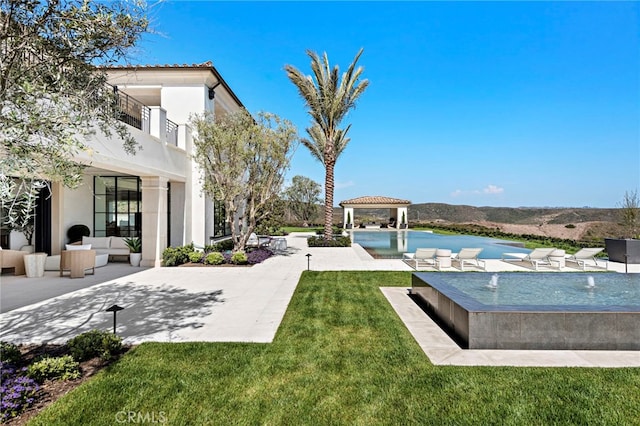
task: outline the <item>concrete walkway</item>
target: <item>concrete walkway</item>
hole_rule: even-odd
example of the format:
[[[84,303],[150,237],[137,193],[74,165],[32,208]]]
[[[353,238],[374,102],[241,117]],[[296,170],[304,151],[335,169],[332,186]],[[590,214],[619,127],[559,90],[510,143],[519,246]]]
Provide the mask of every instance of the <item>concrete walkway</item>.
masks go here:
[[[359,245],[349,248],[307,248],[305,234],[296,233],[287,237],[288,250],[254,267],[229,267],[207,268],[193,267],[138,269],[133,274],[121,275],[133,270],[125,264],[115,276],[109,276],[111,265],[96,270],[95,280],[62,278],[52,275],[42,279],[2,276],[2,313],[0,317],[0,339],[16,343],[61,343],[82,332],[92,329],[112,329],[113,314],[104,311],[114,303],[125,308],[117,314],[117,332],[128,344],[152,341],[175,342],[193,341],[246,342],[272,342],[301,274],[309,266],[311,270],[414,270],[399,259],[374,260]],[[382,290],[433,363],[461,365],[563,365],[640,366],[640,352],[624,353],[608,351],[599,357],[593,353],[587,362],[580,364],[574,358],[585,359],[581,351],[495,351],[513,353],[487,356],[488,351],[461,350],[451,341],[441,348],[441,338],[425,332],[436,325],[409,300],[406,287]],[[529,269],[497,260],[488,260],[487,272]],[[560,357],[550,352],[571,352],[575,357]],[[624,265],[611,264],[610,269],[624,271]],[[411,326],[419,318],[420,327]],[[545,352],[545,356],[535,355],[535,352]],[[640,265],[632,265],[637,269],[640,273]],[[104,277],[105,282],[94,283]]]

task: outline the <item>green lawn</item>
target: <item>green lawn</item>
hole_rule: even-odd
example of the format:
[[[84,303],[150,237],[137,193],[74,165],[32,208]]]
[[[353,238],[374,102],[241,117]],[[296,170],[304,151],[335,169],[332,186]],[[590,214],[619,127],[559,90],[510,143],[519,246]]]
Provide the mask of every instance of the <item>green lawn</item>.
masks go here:
[[[112,425],[122,419],[122,410],[165,419],[170,425],[232,424],[309,425],[328,424],[334,425],[409,424],[457,425],[474,424],[547,425],[551,424],[606,425],[640,424],[640,369],[444,367],[432,365],[413,339],[379,290],[379,286],[410,285],[410,272],[305,272],[291,302],[273,344],[196,343],[180,344],[143,344],[89,382],[64,397],[30,423],[40,425]]]

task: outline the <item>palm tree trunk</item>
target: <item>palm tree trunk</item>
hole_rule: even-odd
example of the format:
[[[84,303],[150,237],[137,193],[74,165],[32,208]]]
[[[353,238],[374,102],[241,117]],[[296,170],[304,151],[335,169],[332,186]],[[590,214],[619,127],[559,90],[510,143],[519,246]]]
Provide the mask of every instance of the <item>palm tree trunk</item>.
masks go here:
[[[334,188],[334,170],[335,162],[326,162],[325,165],[326,170],[325,173],[325,215],[324,238],[329,241],[333,236],[333,231],[332,227],[333,223],[333,210]]]

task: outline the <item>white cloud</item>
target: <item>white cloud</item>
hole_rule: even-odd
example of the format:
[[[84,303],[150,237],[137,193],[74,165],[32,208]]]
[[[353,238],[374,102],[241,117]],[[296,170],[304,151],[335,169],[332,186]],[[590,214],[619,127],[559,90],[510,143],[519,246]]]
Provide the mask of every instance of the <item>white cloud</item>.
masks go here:
[[[475,189],[477,190],[463,190],[457,189],[449,195],[453,198],[470,194],[475,194],[479,195],[486,194],[490,195],[501,194],[504,192],[504,188],[498,186],[496,185],[490,184],[482,190]]]
[[[353,181],[350,181],[346,182],[337,182],[333,185],[335,185],[335,189],[341,189],[353,186],[355,186],[355,184]]]
[[[504,192],[504,188],[494,185],[491,184],[484,188],[483,192],[486,194],[499,194]]]

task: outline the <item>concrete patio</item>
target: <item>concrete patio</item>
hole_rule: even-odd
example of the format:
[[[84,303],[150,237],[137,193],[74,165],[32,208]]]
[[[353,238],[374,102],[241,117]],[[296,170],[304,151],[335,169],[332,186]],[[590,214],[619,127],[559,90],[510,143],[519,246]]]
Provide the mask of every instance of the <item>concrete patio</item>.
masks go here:
[[[114,315],[104,310],[116,303],[126,309],[117,314],[118,334],[131,344],[150,341],[173,342],[197,341],[220,342],[272,342],[302,273],[307,267],[307,254],[311,254],[309,265],[311,270],[384,270],[413,271],[406,263],[397,259],[374,259],[358,245],[348,248],[308,248],[306,242],[307,234],[295,233],[287,237],[288,250],[254,267],[223,267],[209,268],[191,267],[143,269],[117,263],[96,269],[96,274],[82,279],[60,278],[54,271],[43,278],[28,278],[3,275],[1,281],[0,339],[16,343],[61,343],[80,333],[94,328],[111,330]],[[640,351],[520,351],[462,350],[410,300],[405,287],[382,288],[381,290],[433,364],[460,365],[582,366],[620,367],[625,366],[640,366]],[[498,260],[487,260],[486,268],[488,272],[523,270],[527,268]],[[625,265],[610,263],[610,270],[624,272]],[[629,272],[640,273],[640,265],[629,265]],[[567,267],[562,270],[577,271]]]

